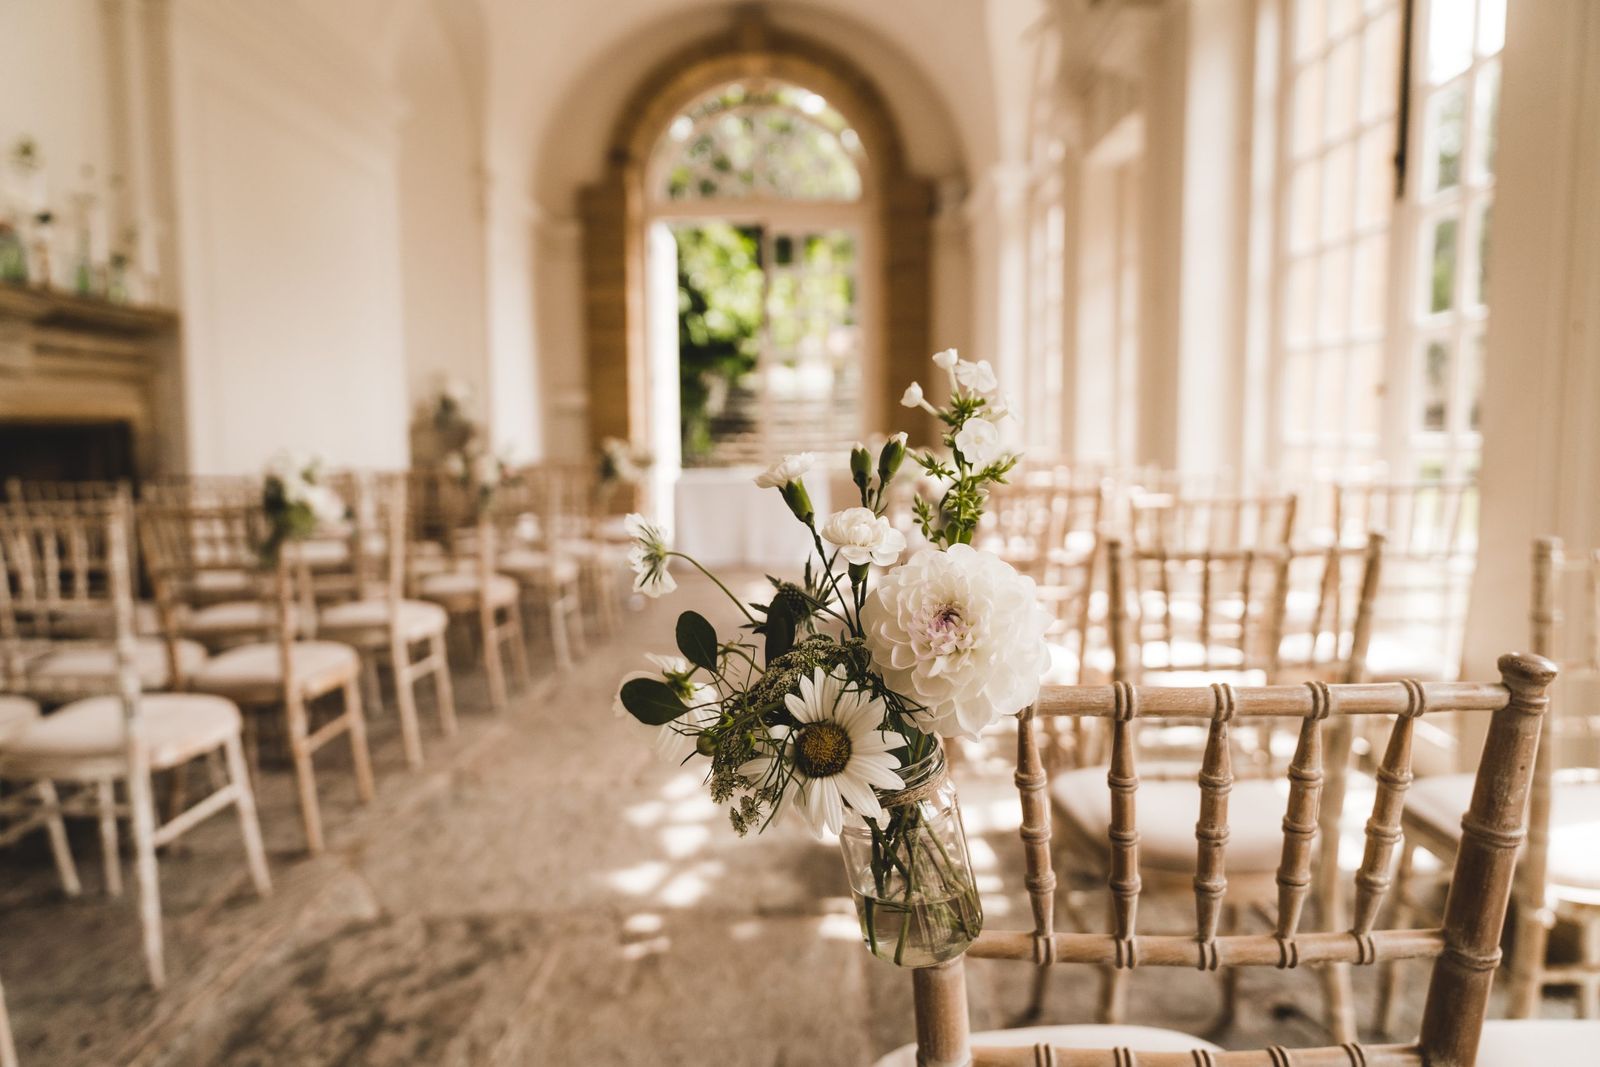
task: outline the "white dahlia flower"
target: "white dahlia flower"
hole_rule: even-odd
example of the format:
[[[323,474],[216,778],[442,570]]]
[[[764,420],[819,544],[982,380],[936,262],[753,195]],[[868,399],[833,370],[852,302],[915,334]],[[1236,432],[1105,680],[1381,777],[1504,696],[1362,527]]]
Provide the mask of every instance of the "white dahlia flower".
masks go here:
[[[905,536],[891,524],[887,518],[876,515],[872,509],[864,507],[851,507],[833,514],[821,530],[821,538],[840,548],[840,554],[852,565],[876,564],[882,568],[894,563],[906,546]]]
[[[1044,638],[1049,615],[1037,602],[1034,580],[1020,574],[993,553],[959,543],[944,551],[926,547],[882,577],[861,613],[873,664],[893,690],[925,707],[911,717],[920,730],[945,736],[974,737],[1001,716],[1017,713],[1035,700],[1050,658]]]

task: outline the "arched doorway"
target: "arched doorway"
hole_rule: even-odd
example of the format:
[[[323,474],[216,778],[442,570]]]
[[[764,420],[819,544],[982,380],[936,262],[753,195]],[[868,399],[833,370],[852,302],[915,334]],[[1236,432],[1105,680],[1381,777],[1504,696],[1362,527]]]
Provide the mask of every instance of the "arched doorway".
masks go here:
[[[782,257],[799,272],[833,270],[847,258],[854,292],[854,381],[845,373],[830,381],[823,394],[854,390],[851,437],[890,425],[900,386],[918,374],[928,354],[931,183],[907,174],[898,133],[881,95],[866,75],[833,51],[810,39],[776,30],[756,11],[740,11],[729,30],[683,50],[655,68],[632,92],[612,132],[605,176],[582,193],[586,349],[592,438],[622,437],[640,444],[660,445],[668,418],[676,433],[678,397],[665,367],[653,366],[650,339],[670,329],[662,268],[661,225],[688,225],[703,217],[760,232],[759,255],[776,270]],[[705,174],[682,152],[722,117],[755,123],[779,113],[838,151],[834,163],[788,179],[781,190],[751,167],[748,180]],[[768,362],[784,362],[782,338],[764,340]],[[704,179],[716,195],[742,184],[741,196],[699,195]],[[832,235],[851,239],[832,242],[837,258],[822,254]],[[781,430],[761,439],[783,448]],[[808,246],[818,259],[807,263]]]

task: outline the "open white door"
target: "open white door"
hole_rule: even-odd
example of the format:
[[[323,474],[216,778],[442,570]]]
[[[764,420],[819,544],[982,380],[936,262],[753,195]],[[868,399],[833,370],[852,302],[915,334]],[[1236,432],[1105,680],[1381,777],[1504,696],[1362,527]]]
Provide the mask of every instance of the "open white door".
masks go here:
[[[646,445],[655,457],[646,499],[670,537],[675,527],[674,493],[681,469],[681,447],[679,389],[677,244],[669,224],[658,222],[649,227],[646,255],[647,411]]]

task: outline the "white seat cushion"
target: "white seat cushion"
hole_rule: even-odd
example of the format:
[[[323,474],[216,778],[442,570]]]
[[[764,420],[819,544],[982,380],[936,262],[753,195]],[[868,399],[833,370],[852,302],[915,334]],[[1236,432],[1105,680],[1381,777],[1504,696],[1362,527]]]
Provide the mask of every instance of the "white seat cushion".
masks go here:
[[[502,553],[498,565],[499,570],[521,581],[545,584],[558,584],[576,581],[579,577],[580,567],[576,559],[529,548],[516,548]]]
[[[47,695],[68,692],[79,693],[98,687],[114,688],[117,664],[115,647],[103,642],[67,642],[59,645],[27,668],[27,687],[29,691]],[[135,665],[143,690],[167,689],[171,683],[166,643],[157,638],[138,638],[135,642]],[[203,646],[191,640],[180,640],[175,644],[179,666],[185,677],[192,677],[207,661],[207,653]]]
[[[8,740],[0,760],[9,765],[24,765],[31,759],[54,761],[116,759],[124,753],[125,721],[120,697],[100,696],[70,703],[50,715],[38,719]],[[216,748],[241,730],[240,711],[227,699],[199,694],[147,694],[140,699],[141,720],[153,767],[170,767]]]
[[[1195,828],[1199,816],[1201,791],[1197,783],[1198,766],[1174,763],[1146,764],[1139,769],[1139,785],[1136,795],[1136,824],[1140,834],[1140,864],[1170,871],[1187,872],[1194,870],[1197,848]],[[1228,804],[1230,836],[1226,844],[1225,863],[1227,871],[1262,872],[1275,870],[1281,857],[1283,837],[1282,821],[1287,809],[1288,785],[1287,779],[1238,779],[1234,781]],[[1060,808],[1092,837],[1102,839],[1110,825],[1111,805],[1106,766],[1081,768],[1052,776],[1050,791]]]
[[[312,568],[337,566],[347,563],[351,557],[349,543],[342,539],[318,538],[292,544],[289,550],[292,558],[303,561]]]
[[[411,641],[442,632],[448,624],[448,615],[442,607],[429,601],[401,600],[392,603],[382,597],[347,602],[327,608],[321,615],[320,630],[331,637],[352,634],[365,637],[374,632],[386,642],[392,620],[402,637]]]
[[[1459,676],[1459,660],[1438,647],[1438,635],[1394,633],[1373,635],[1369,643],[1367,658],[1367,677],[1374,682],[1413,679],[1420,681],[1452,681]]]
[[[225,694],[240,699],[279,700],[283,683],[281,654],[277,643],[262,642],[237,647],[224,652],[212,659],[195,676],[192,687],[199,691]],[[294,674],[303,692],[320,693],[335,687],[359,672],[359,656],[351,646],[329,641],[295,641],[290,647]]]
[[[7,738],[39,717],[40,713],[39,705],[35,701],[21,696],[0,694],[0,744],[4,743]]]
[[[262,632],[278,625],[276,608],[260,600],[218,602],[195,610],[184,620],[183,632],[199,636],[211,636],[244,632]]]
[[[247,591],[253,583],[253,575],[246,570],[218,569],[206,569],[197,571],[193,576],[192,581],[194,588],[202,592],[212,594]]]
[[[479,594],[480,585],[477,571],[449,571],[424,576],[419,583],[418,591],[425,599],[449,602],[476,598]],[[519,594],[519,586],[515,579],[503,574],[495,574],[490,576],[490,595],[492,602],[499,604],[515,601]]]
[[[1491,1020],[1484,1023],[1476,1063],[1478,1067],[1528,1067],[1531,1063],[1544,1067],[1590,1067],[1600,1058],[1600,1020]]]
[[[1557,771],[1553,781],[1548,877],[1552,886],[1600,891],[1600,772],[1588,767]],[[1411,787],[1406,798],[1407,814],[1423,820],[1444,835],[1459,840],[1461,821],[1470,804],[1475,777],[1469,773],[1418,778]]]
[[[1058,1048],[1110,1050],[1124,1048],[1139,1052],[1222,1051],[1221,1047],[1181,1032],[1145,1026],[1084,1025],[1044,1026],[974,1033],[969,1040],[972,1047],[1024,1048],[1039,1045]],[[905,1045],[877,1061],[876,1067],[917,1067],[916,1045]]]

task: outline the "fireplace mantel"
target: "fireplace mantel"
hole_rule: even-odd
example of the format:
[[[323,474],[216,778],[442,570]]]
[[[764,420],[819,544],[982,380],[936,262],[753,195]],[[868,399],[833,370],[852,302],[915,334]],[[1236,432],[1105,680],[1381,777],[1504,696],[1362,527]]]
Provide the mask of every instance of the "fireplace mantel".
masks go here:
[[[138,473],[145,475],[181,468],[184,441],[178,355],[179,315],[171,309],[120,305],[57,292],[0,284],[0,420],[16,423],[125,422],[132,428]]]

